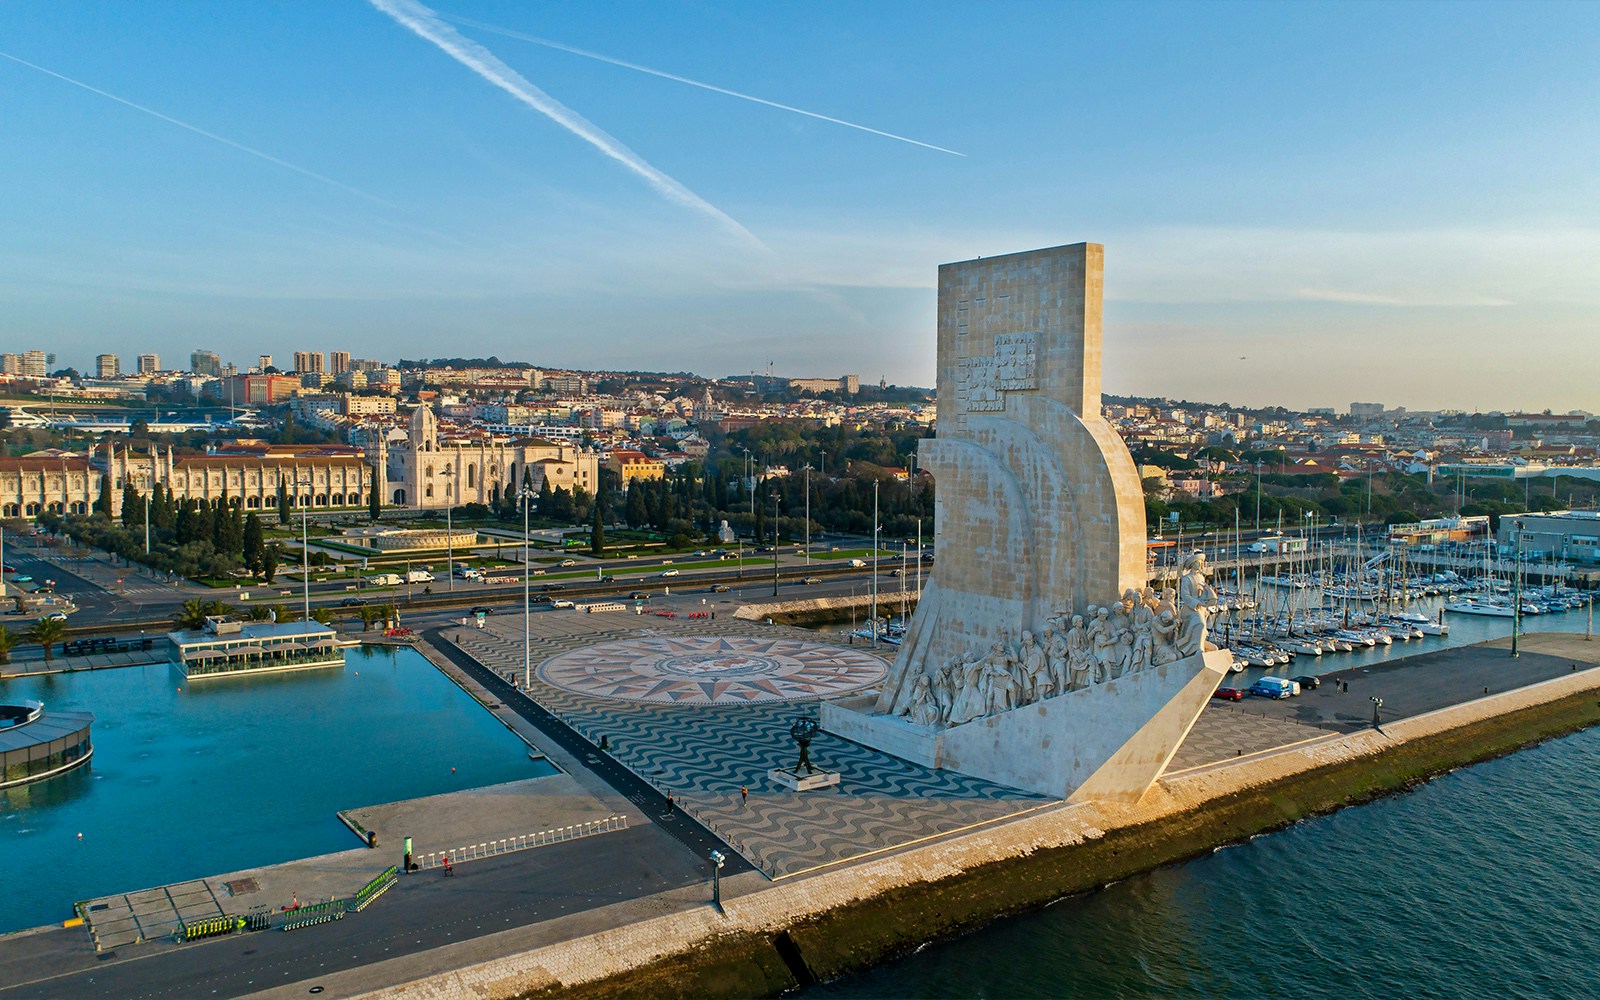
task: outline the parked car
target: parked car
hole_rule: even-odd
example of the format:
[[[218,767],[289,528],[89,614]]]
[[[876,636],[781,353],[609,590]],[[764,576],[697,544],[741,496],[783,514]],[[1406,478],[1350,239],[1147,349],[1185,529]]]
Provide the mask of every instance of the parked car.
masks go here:
[[[1302,690],[1314,690],[1320,687],[1322,682],[1320,678],[1312,675],[1298,675],[1291,679],[1300,686]]]
[[[730,592],[731,588],[728,584],[714,584],[708,589],[713,593],[725,593]]]
[[[680,571],[674,568],[662,571],[658,576],[665,577],[674,577],[680,575]]]
[[[1264,677],[1256,681],[1247,691],[1253,696],[1277,699],[1285,699],[1293,696],[1294,690],[1293,682],[1281,677]]]
[[[340,601],[340,607],[358,607],[367,605],[371,602],[365,599],[354,597],[347,597]]]
[[[810,576],[803,578],[801,582],[806,585],[816,585],[822,582],[821,578],[813,576]]]
[[[1246,693],[1241,689],[1229,687],[1220,687],[1213,693],[1212,697],[1219,699],[1231,701],[1242,701]]]
[[[33,578],[31,575],[21,574],[14,576],[12,583],[25,583],[32,582]]]

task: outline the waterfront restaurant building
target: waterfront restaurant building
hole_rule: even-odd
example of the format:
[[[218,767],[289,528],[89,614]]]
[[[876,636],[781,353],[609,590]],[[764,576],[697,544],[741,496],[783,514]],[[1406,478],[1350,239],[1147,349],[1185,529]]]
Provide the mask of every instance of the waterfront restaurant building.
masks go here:
[[[94,717],[92,713],[79,711],[46,711],[39,701],[24,701],[13,704],[0,704],[0,789],[41,780],[85,764],[93,754],[90,729]]]
[[[333,628],[314,621],[285,623],[240,621],[229,617],[209,616],[203,629],[168,633],[171,660],[191,680],[247,674],[318,668],[343,665],[343,649]]]

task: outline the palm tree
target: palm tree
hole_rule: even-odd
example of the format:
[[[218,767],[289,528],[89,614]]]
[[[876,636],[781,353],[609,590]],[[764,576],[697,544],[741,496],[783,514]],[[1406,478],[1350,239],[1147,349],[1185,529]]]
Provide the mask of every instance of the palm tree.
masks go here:
[[[47,666],[52,661],[54,644],[61,641],[65,635],[67,627],[64,621],[47,618],[34,622],[24,633],[26,638],[41,645]]]
[[[312,619],[322,625],[329,625],[334,617],[332,610],[322,607],[312,609],[311,616]]]
[[[174,619],[174,624],[180,630],[197,630],[203,627],[207,614],[205,603],[197,598],[184,601]]]
[[[5,664],[10,662],[10,652],[16,642],[16,637],[10,634],[5,626],[0,625],[0,664]]]
[[[299,620],[299,613],[284,604],[280,603],[272,605],[271,612],[272,610],[274,620],[279,623],[295,622]]]
[[[247,612],[247,617],[252,621],[266,621],[270,616],[270,611],[268,607],[257,604],[250,607]]]
[[[379,608],[369,605],[363,605],[357,608],[358,615],[363,625],[363,631],[370,631],[372,625],[382,617],[382,612]]]

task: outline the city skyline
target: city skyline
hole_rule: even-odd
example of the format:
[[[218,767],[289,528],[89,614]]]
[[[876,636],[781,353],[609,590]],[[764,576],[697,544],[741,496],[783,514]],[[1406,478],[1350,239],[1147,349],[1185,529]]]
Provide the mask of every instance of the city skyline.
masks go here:
[[[7,35],[0,72],[14,98],[13,142],[0,152],[0,175],[19,196],[2,207],[8,350],[45,346],[87,370],[97,353],[182,358],[206,348],[237,362],[319,346],[377,357],[473,353],[573,369],[689,370],[715,376],[766,367],[799,377],[857,370],[867,382],[931,385],[936,265],[998,250],[1089,240],[1107,245],[1107,391],[1304,408],[1375,398],[1414,408],[1600,410],[1582,375],[1599,360],[1596,181],[1587,169],[1600,133],[1587,107],[1600,14],[1580,5],[1345,7],[1018,5],[821,11],[587,5],[530,10],[462,3],[431,8],[400,1],[311,9],[13,4],[0,13]]]

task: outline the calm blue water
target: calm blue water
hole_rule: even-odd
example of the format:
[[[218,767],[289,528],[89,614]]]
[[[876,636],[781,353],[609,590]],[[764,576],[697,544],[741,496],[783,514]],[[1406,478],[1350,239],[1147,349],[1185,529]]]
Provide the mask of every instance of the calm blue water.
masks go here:
[[[1541,997],[1597,995],[1593,959],[1600,911],[1594,888],[1600,840],[1600,731],[1591,730],[1505,758],[1449,774],[1412,792],[1319,818],[1017,918],[804,994],[813,997]]]
[[[1595,890],[1600,844],[1600,730],[1591,730],[1448,775],[1409,793],[1325,816],[1000,923],[960,940],[929,946],[915,955],[804,993],[809,997],[981,997],[1436,998],[1594,997],[1600,994],[1593,958],[1600,935],[1600,901]]]
[[[70,916],[73,901],[358,847],[358,839],[334,817],[336,810],[534,777],[555,771],[547,762],[529,760],[525,745],[412,649],[350,649],[344,669],[189,683],[171,666],[107,670],[0,682],[0,697],[37,698],[50,707],[94,711],[94,757],[88,765],[62,777],[0,792],[0,837],[6,873],[0,897],[0,931],[40,925]]]

